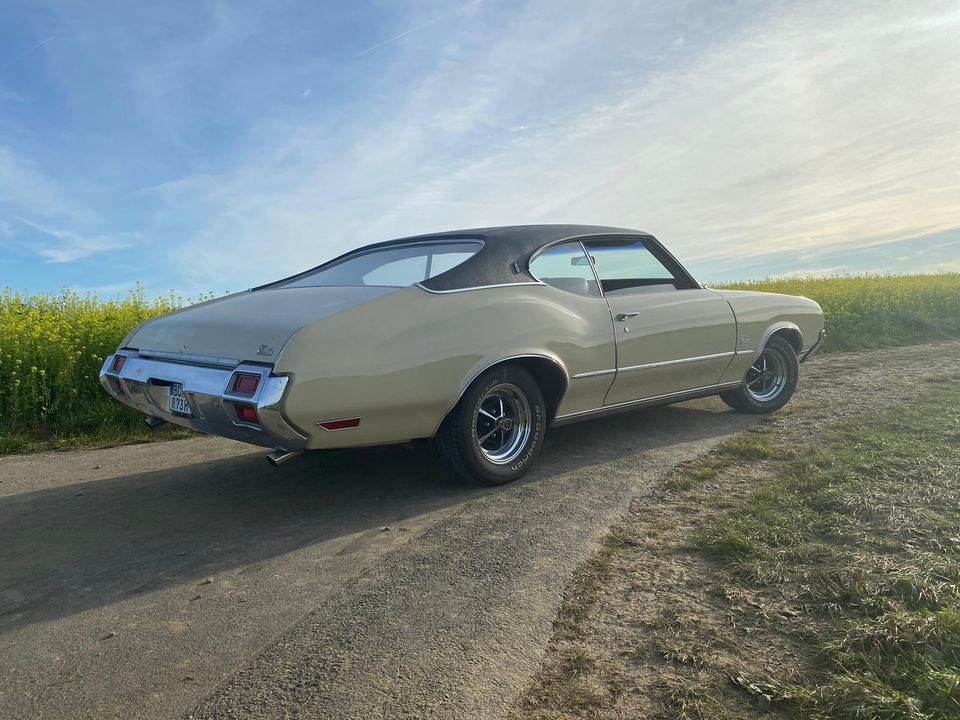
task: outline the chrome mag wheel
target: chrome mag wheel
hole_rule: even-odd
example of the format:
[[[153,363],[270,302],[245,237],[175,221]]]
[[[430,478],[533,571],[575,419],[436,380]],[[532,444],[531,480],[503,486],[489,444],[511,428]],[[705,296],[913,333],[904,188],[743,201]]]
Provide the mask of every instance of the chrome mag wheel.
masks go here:
[[[491,388],[478,403],[474,421],[475,440],[480,450],[487,460],[498,465],[508,464],[517,458],[525,448],[532,426],[530,405],[523,391],[518,387],[510,383],[501,383]]]
[[[774,348],[767,347],[762,352],[760,356],[746,374],[745,385],[748,394],[757,401],[762,402],[773,400],[781,393],[788,380],[788,369],[787,364],[781,353]]]

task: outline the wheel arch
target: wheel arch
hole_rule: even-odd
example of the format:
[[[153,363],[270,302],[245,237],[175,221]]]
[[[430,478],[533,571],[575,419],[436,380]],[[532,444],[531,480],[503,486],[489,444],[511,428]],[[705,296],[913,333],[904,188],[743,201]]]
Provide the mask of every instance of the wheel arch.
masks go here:
[[[791,345],[798,356],[800,355],[803,349],[803,339],[801,330],[795,323],[789,322],[778,322],[768,328],[758,346],[759,352],[765,347],[771,338],[775,336],[784,338]]]
[[[473,373],[462,386],[456,400],[443,416],[444,421],[456,407],[465,393],[480,376],[491,370],[504,365],[513,365],[521,367],[530,373],[541,389],[547,407],[548,425],[552,422],[569,386],[569,375],[560,360],[549,355],[530,353],[508,356],[489,363]]]

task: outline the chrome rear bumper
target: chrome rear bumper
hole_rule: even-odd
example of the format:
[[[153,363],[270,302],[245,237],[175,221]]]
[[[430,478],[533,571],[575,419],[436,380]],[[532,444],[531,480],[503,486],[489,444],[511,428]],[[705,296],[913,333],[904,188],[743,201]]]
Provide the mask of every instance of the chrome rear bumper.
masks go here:
[[[264,447],[301,450],[308,439],[283,418],[279,407],[290,378],[271,374],[269,367],[241,364],[232,368],[183,362],[176,362],[145,356],[134,350],[121,350],[106,358],[99,375],[100,382],[110,395],[127,405],[148,415],[210,434],[217,435]],[[181,384],[193,414],[189,417],[169,411],[169,387],[174,384]],[[234,374],[240,372],[260,375],[260,380],[255,393],[250,396],[232,392]],[[255,406],[259,423],[246,422],[239,419],[236,410],[237,405]],[[119,373],[112,369],[117,354],[127,357]]]

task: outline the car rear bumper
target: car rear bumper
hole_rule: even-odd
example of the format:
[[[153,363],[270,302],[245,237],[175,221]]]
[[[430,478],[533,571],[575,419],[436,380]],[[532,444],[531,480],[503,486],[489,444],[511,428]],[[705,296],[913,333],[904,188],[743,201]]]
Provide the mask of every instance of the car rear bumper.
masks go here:
[[[127,405],[148,415],[203,432],[265,447],[299,450],[304,449],[307,439],[285,419],[281,410],[281,402],[289,382],[289,377],[271,374],[271,369],[265,366],[241,364],[231,367],[159,359],[133,350],[121,350],[106,358],[100,372],[100,382],[110,395]],[[191,409],[191,417],[174,413],[169,410],[170,385],[180,384]],[[255,393],[251,395],[239,394],[232,391],[234,375],[239,372],[260,375]],[[258,422],[247,422],[238,418],[237,407],[243,405],[255,408]],[[113,370],[117,354],[126,358],[120,371]]]

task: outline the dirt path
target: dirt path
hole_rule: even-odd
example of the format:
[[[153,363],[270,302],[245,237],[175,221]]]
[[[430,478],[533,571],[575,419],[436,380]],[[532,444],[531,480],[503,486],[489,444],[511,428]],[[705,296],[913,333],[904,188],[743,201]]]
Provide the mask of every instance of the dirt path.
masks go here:
[[[649,494],[673,467],[749,426],[754,419],[730,412],[717,400],[706,400],[557,429],[551,433],[540,465],[518,484],[492,491],[451,486],[426,453],[390,449],[301,458],[276,470],[266,465],[260,452],[227,441],[206,439],[0,459],[0,717],[289,717],[500,717],[539,667],[562,591],[574,568],[595,550],[598,537],[638,498]],[[801,404],[857,406],[839,397],[873,397],[958,363],[960,343],[820,358],[803,367]]]

